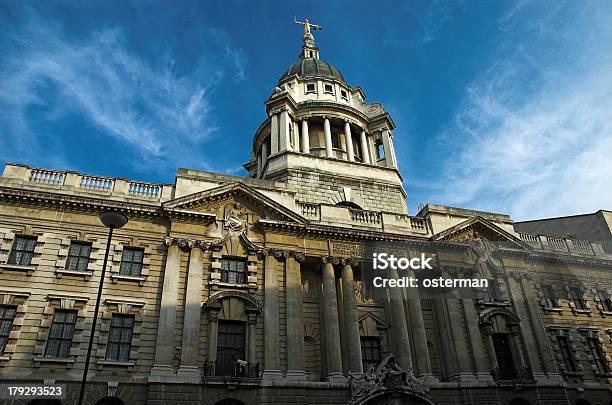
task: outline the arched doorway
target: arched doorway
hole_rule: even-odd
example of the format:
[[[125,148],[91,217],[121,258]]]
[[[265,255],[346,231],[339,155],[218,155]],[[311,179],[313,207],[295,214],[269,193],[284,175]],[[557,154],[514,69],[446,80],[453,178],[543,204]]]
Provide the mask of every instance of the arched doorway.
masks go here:
[[[97,401],[95,405],[125,405],[123,401],[118,398],[114,397],[106,397]]]
[[[244,403],[236,399],[232,398],[227,398],[217,402],[215,405],[244,405]]]
[[[28,405],[62,405],[61,401],[60,401],[56,399],[36,399],[29,402]]]

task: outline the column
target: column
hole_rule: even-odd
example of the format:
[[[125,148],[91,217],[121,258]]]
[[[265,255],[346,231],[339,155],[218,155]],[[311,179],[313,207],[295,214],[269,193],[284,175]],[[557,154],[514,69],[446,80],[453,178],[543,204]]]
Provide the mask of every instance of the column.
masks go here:
[[[201,311],[202,281],[203,269],[202,250],[196,246],[191,249],[190,253],[185,300],[185,309],[183,331],[183,336],[180,367],[177,373],[182,376],[192,376],[198,379],[200,378],[200,374],[197,361],[198,357],[198,349]]]
[[[256,363],[256,329],[257,313],[248,313],[248,346],[247,361],[251,363]]]
[[[393,149],[391,143],[390,131],[385,129],[382,133],[382,138],[384,150],[385,159],[386,167],[393,168],[397,167],[393,153]]]
[[[413,344],[416,352],[417,370],[420,375],[431,375],[431,365],[429,357],[426,332],[422,312],[419,292],[417,287],[405,287],[408,306],[408,314],[412,328],[412,335],[414,340]],[[414,271],[410,270],[407,275],[409,277],[416,277]]]
[[[494,332],[492,326],[488,325],[485,328],[486,338],[485,340],[489,356],[490,364],[490,369],[498,369],[498,364],[495,352],[495,349],[493,341],[492,336]]]
[[[345,140],[347,147],[347,153],[349,161],[355,161],[353,145],[351,132],[350,125],[348,121],[345,121],[344,134],[345,132]]]
[[[362,130],[360,136],[360,140],[362,159],[364,163],[369,164],[370,164],[370,151],[369,151],[367,139],[365,130]]]
[[[403,303],[402,293],[400,288],[388,288],[390,298],[389,304],[392,320],[392,327],[393,331],[392,336],[394,340],[394,355],[399,365],[404,369],[408,370],[413,368],[412,364],[410,343]],[[389,279],[400,279],[396,269],[389,269]]]
[[[270,154],[273,155],[279,152],[279,124],[278,115],[274,113],[271,117],[271,149]]]
[[[154,368],[150,371],[152,375],[167,374],[173,373],[173,364],[175,359],[176,335],[176,311],[178,296],[178,288],[180,260],[180,252],[178,246],[169,238],[165,241],[168,246],[161,301],[159,313],[159,318]]]
[[[331,158],[335,157],[334,156],[332,146],[331,131],[329,118],[325,117],[324,118],[324,131],[325,141],[326,157]]]
[[[265,335],[264,356],[264,369],[263,378],[268,380],[282,377],[280,369],[279,346],[279,308],[278,285],[278,274],[277,270],[279,263],[274,254],[270,253],[265,257],[264,284],[264,331]]]
[[[265,141],[262,143],[261,150],[261,157],[262,173],[263,175],[263,170],[266,165],[268,156],[267,144]]]
[[[213,308],[209,310],[209,320],[208,343],[208,361],[212,364],[216,363],[217,349],[218,327],[218,309]]]
[[[291,122],[288,111],[284,110],[280,113],[279,128],[279,151],[291,150],[290,130],[290,126]]]
[[[304,357],[304,336],[301,275],[300,263],[297,259],[303,259],[303,256],[294,257],[287,258],[286,265],[286,300],[287,312],[286,316],[287,330],[287,378],[294,380],[306,380],[305,364]]]
[[[469,342],[471,346],[474,361],[476,369],[476,377],[480,380],[491,380],[491,376],[489,372],[489,366],[487,360],[487,355],[482,345],[482,339],[479,324],[474,320],[478,319],[479,315],[474,305],[474,300],[471,298],[462,298],[464,316],[467,324],[469,338],[470,338]]]
[[[261,154],[258,154],[257,157],[257,165],[256,178],[261,178],[262,166],[262,158]]]
[[[299,152],[300,152],[301,148],[300,141],[299,129],[299,125],[297,121],[293,121],[292,123],[294,136],[293,137],[293,146],[294,151]]]
[[[356,373],[363,373],[361,346],[357,308],[355,300],[354,281],[352,263],[348,261],[343,265],[342,276],[343,302],[345,323],[346,340],[348,351],[348,363],[349,371]]]
[[[302,122],[301,139],[302,137],[301,150],[302,152],[308,154],[310,153],[309,138],[309,133],[308,120],[303,118]]]
[[[326,352],[326,358],[328,375],[329,381],[343,381],[342,368],[341,347],[339,326],[337,296],[336,291],[334,268],[330,258],[324,258],[323,273],[322,272],[323,286],[324,327],[325,332]]]

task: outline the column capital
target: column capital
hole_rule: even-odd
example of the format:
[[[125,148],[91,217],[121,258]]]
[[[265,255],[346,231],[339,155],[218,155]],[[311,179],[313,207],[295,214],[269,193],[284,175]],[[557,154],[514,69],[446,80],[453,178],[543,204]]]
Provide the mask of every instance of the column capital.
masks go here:
[[[333,256],[322,256],[321,259],[323,264],[327,264],[330,263],[334,265],[340,264],[341,260],[341,258]]]
[[[175,245],[179,247],[182,251],[188,251],[194,248],[198,248],[204,251],[211,249],[215,245],[213,242],[187,238],[182,238],[166,236],[164,239],[164,244],[167,246]]]

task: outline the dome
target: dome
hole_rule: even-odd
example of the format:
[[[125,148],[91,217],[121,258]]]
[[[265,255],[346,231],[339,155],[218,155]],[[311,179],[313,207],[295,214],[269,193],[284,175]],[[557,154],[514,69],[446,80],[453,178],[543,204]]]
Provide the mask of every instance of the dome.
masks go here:
[[[302,78],[316,77],[337,80],[345,84],[347,84],[341,72],[336,68],[327,62],[313,58],[304,58],[290,67],[279,79],[280,82],[296,74]]]

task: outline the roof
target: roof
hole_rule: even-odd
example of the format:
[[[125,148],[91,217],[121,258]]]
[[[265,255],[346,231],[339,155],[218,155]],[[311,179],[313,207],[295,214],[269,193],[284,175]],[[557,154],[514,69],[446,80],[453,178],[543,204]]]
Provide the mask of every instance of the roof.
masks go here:
[[[337,80],[347,84],[341,72],[336,68],[327,62],[325,61],[313,58],[305,58],[294,64],[279,78],[279,82],[292,76],[297,75],[302,78],[315,77],[319,77]]]

